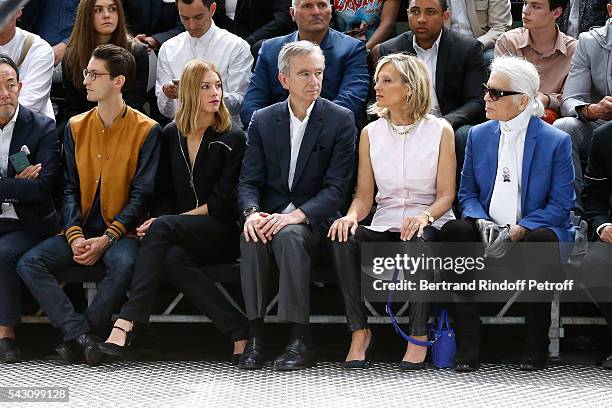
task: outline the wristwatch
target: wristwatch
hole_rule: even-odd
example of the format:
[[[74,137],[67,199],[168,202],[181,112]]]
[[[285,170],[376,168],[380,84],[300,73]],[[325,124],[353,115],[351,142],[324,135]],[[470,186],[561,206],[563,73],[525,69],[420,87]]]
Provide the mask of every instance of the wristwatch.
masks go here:
[[[427,224],[427,225],[431,226],[434,222],[435,221],[434,217],[430,213],[426,211],[424,211],[420,212],[428,217]]]
[[[249,207],[243,211],[243,215],[244,219],[245,219],[252,214],[260,211],[258,206],[252,206],[250,207]]]
[[[112,246],[117,243],[117,238],[112,234],[109,232],[105,232],[104,235],[109,238],[110,244],[110,246]]]

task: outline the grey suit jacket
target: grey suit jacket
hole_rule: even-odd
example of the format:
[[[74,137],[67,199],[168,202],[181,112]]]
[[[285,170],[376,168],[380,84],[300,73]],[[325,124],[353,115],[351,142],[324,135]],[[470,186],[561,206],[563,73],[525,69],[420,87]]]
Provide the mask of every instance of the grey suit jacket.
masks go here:
[[[566,81],[561,108],[561,114],[565,117],[579,117],[576,108],[591,103],[598,103],[605,95],[612,96],[612,25],[609,20],[605,26],[592,29],[580,34],[578,44],[575,50],[569,74]]]
[[[466,0],[467,9],[470,26],[475,38],[483,44],[483,49],[486,50],[494,47],[496,41],[500,35],[511,28],[512,24],[511,5],[509,0]],[[446,27],[450,30],[450,18],[447,23]]]

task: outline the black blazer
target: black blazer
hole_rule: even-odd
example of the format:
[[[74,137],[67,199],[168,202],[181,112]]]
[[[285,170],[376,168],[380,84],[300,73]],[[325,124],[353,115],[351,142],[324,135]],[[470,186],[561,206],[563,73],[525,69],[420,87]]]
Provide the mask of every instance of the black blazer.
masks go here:
[[[156,185],[154,215],[177,214],[191,210],[204,204],[208,204],[209,215],[234,227],[239,217],[236,202],[236,189],[245,148],[245,133],[240,129],[234,128],[222,133],[215,132],[212,128],[208,128],[203,137],[193,168],[193,183],[191,185],[189,156],[185,137],[180,134],[174,121],[163,129],[161,143],[161,156]]]
[[[267,213],[278,213],[285,209],[291,202],[305,213],[310,224],[315,228],[328,218],[339,216],[339,211],[348,195],[353,172],[356,131],[353,112],[319,97],[315,103],[307,125],[298,156],[292,188],[289,190],[288,181],[291,149],[290,142],[290,118],[287,100],[256,111],[248,130],[247,145],[238,188],[238,203],[240,212],[254,205]]]
[[[582,199],[587,218],[591,225],[593,234],[596,236],[596,229],[603,224],[612,222],[612,123],[608,123],[598,128],[594,133],[588,163],[584,178],[585,184],[582,196]]]
[[[145,34],[154,38],[161,44],[185,30],[180,20],[176,3],[165,3],[161,0],[124,0],[122,2],[125,13],[128,30],[133,36],[140,34]]]
[[[609,0],[583,0],[580,5],[579,16],[579,32],[581,33],[587,31],[592,27],[597,27],[604,26],[608,18],[606,6]],[[564,6],[563,14],[562,14],[557,21],[560,31],[565,32],[569,22],[569,17],[571,9],[568,0],[565,8]]]
[[[488,79],[481,45],[476,39],[463,36],[444,28],[439,46],[436,68],[435,88],[437,98],[443,118],[449,121],[455,130],[464,125],[474,125],[485,121],[484,103],[484,90],[482,84]],[[413,45],[413,33],[408,31],[379,45],[380,57],[397,52],[406,52],[416,55]]]
[[[41,240],[60,232],[59,215],[56,211],[53,203],[52,194],[57,186],[61,179],[59,142],[55,128],[55,122],[47,117],[20,106],[11,141],[9,155],[19,152],[26,145],[30,153],[28,157],[30,164],[42,163],[42,169],[37,178],[32,180],[15,179],[16,171],[9,161],[7,178],[0,178],[0,203],[12,203],[26,233],[35,240]]]
[[[130,50],[135,58],[136,66],[136,70],[135,75],[126,82],[123,89],[123,98],[127,105],[144,113],[143,106],[145,102],[147,90],[149,71],[149,58],[147,52],[147,47],[134,41],[130,43]],[[85,87],[78,89],[71,80],[70,68],[66,63],[66,54],[62,62],[62,69],[63,85],[65,92],[65,109],[68,119],[74,116],[92,109],[97,106],[97,102],[91,102],[87,100],[87,95]]]
[[[236,12],[234,20],[230,19],[226,14],[224,5],[224,1],[217,0],[217,10],[213,18],[216,25],[229,31],[245,39],[251,46],[261,40],[284,35],[292,32],[295,28],[290,15],[291,0],[237,0]]]

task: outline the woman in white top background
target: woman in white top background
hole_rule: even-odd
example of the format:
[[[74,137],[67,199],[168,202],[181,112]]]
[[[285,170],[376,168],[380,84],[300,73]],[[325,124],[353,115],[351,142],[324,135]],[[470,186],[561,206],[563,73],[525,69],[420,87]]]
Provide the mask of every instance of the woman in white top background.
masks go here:
[[[347,215],[334,221],[327,236],[333,241],[333,259],[344,299],[349,329],[352,333],[351,346],[344,364],[346,368],[362,368],[368,365],[373,336],[367,324],[367,317],[361,296],[359,242],[435,241],[438,230],[446,221],[455,219],[450,209],[455,196],[456,162],[453,131],[450,124],[427,113],[431,105],[430,74],[424,63],[415,57],[402,54],[391,54],[378,61],[374,77],[377,102],[369,110],[380,118],[364,128],[360,136],[357,190]],[[430,313],[428,303],[416,302],[410,306],[410,335],[419,341],[427,340],[426,324]],[[404,369],[423,369],[427,348],[408,343],[406,352],[399,366]],[[375,186],[378,190],[376,197],[377,208],[370,226],[359,226],[358,223],[366,218],[372,208]]]

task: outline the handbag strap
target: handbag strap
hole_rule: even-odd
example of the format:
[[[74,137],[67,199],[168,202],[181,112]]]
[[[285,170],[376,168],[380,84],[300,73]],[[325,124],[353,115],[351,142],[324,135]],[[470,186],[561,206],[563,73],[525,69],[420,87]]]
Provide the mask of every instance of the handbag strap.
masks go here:
[[[427,341],[422,341],[415,339],[409,335],[404,332],[399,325],[392,311],[392,303],[395,291],[391,290],[389,293],[388,300],[386,306],[386,311],[390,318],[393,326],[397,333],[407,341],[418,346],[429,347],[433,345],[436,339]],[[396,268],[392,279],[392,283],[395,283],[397,278],[398,272]]]

